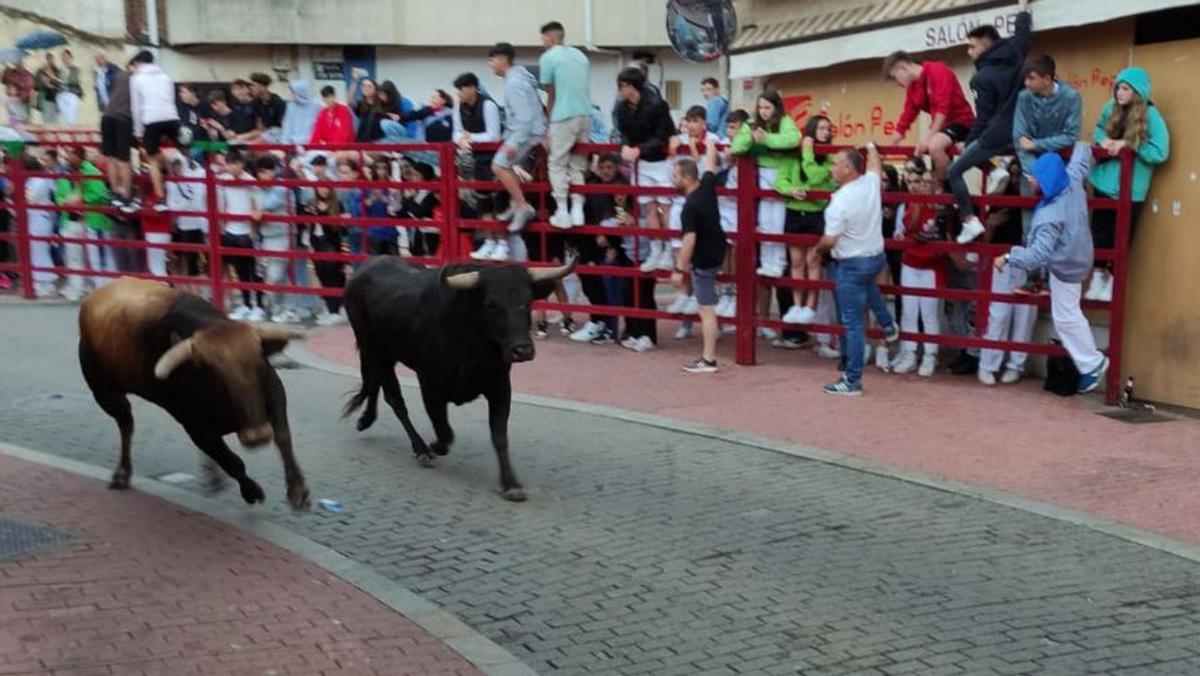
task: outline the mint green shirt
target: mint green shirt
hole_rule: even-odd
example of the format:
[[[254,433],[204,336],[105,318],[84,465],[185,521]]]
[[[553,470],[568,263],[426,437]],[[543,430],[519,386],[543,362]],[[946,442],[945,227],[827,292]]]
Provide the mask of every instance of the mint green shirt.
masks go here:
[[[592,113],[590,94],[590,65],[587,57],[579,48],[557,45],[542,54],[539,60],[540,84],[554,86],[554,103],[550,121],[556,122],[575,117],[590,117]]]

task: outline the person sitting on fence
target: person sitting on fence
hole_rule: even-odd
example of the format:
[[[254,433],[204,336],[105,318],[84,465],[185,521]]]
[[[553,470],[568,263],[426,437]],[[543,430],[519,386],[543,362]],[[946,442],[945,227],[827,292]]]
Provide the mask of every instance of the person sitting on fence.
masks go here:
[[[154,55],[148,50],[141,50],[133,59],[133,72],[130,77],[131,105],[134,137],[141,140],[147,159],[153,192],[151,205],[154,210],[161,212],[167,209],[163,177],[164,158],[161,152],[163,141],[172,144],[178,143],[180,126],[174,82],[154,61]]]
[[[738,227],[738,206],[737,197],[732,195],[722,195],[717,198],[721,219],[721,226],[727,237],[727,243],[733,248],[736,244],[735,240]],[[720,288],[721,299],[716,310],[718,317],[728,319],[736,316],[736,284],[729,283]],[[749,119],[748,113],[742,109],[729,112],[726,119],[722,143],[728,144],[740,129]],[[724,188],[737,189],[738,173],[736,159],[728,149],[721,155],[721,163],[725,168]],[[736,269],[736,257],[732,252],[726,256],[723,274],[733,276]]]
[[[617,78],[618,103],[614,106],[615,123],[622,139],[621,158],[634,166],[636,185],[654,188],[671,188],[671,179],[668,154],[670,138],[676,133],[669,106],[646,81],[646,74],[639,67],[631,66],[622,70]],[[662,230],[665,219],[665,211],[671,203],[671,195],[640,195],[636,198],[646,219],[647,230]],[[662,238],[648,238],[648,254],[642,261],[640,268],[642,272],[671,269],[674,265],[670,249]]]
[[[1050,292],[1054,327],[1080,374],[1077,386],[1078,393],[1087,393],[1099,387],[1109,366],[1109,359],[1097,349],[1091,328],[1080,306],[1082,283],[1091,272],[1094,251],[1088,215],[1088,197],[1084,184],[1091,166],[1092,150],[1087,143],[1077,143],[1068,166],[1057,153],[1047,153],[1038,158],[1030,171],[1030,184],[1041,199],[1035,211],[1027,245],[1015,247],[994,261],[995,270],[1003,271],[1010,265],[1027,272],[1047,267],[1050,274]]]
[[[275,157],[269,153],[264,153],[255,160],[255,175],[258,181],[268,185],[254,188],[254,219],[258,223],[259,247],[262,251],[276,251],[285,252],[291,249],[290,227],[287,222],[270,220],[272,215],[286,215],[289,211],[289,198],[288,187],[268,184],[277,180],[279,166]],[[275,323],[299,323],[300,317],[291,306],[291,295],[280,292],[270,292],[271,321]],[[284,257],[261,257],[266,283],[274,285],[287,285],[289,281],[289,259]]]
[[[500,105],[482,90],[477,76],[473,73],[464,73],[456,78],[453,84],[458,94],[458,101],[454,117],[455,141],[458,147],[456,166],[461,181],[495,181],[491,166],[495,151],[473,149],[473,144],[498,142],[503,138]],[[506,212],[506,193],[487,190],[475,190],[465,194],[467,204],[462,216],[491,220],[496,214]],[[490,230],[476,231],[476,238],[482,242],[470,256],[477,260],[507,260],[510,253],[507,239]]]
[[[832,155],[816,154],[814,148],[816,144],[827,145],[832,141],[832,127],[829,118],[824,115],[813,115],[806,123],[801,146],[801,154],[794,161],[781,165],[775,187],[780,194],[787,197],[784,233],[791,235],[814,235],[818,237],[824,233],[824,210],[829,200],[818,198],[808,199],[807,190],[832,190],[837,188],[830,174],[836,158]],[[790,292],[791,303],[787,310],[781,307],[783,323],[810,324],[815,321],[819,289],[792,288]],[[788,244],[792,280],[820,281],[822,277],[823,268],[808,269],[806,262],[810,245]]]
[[[579,266],[598,266],[627,267],[632,264],[621,247],[621,237],[614,235],[579,235],[577,241]],[[584,202],[586,223],[607,226],[630,227],[633,221],[626,207],[628,195],[600,194],[586,194]],[[629,294],[627,278],[589,274],[580,274],[582,291],[592,306],[623,306]],[[619,333],[618,316],[593,311],[588,321],[568,337],[571,341],[601,345],[613,343]],[[620,158],[613,154],[603,154],[598,159],[595,169],[586,176],[585,182],[589,185],[628,185],[628,180],[620,173]]]
[[[975,115],[965,97],[956,74],[943,62],[930,60],[919,63],[905,51],[895,51],[884,60],[883,75],[907,91],[902,113],[896,123],[895,134],[890,141],[891,146],[899,144],[921,112],[929,113],[933,118],[928,132],[917,144],[914,153],[918,155],[930,155],[933,160],[934,192],[942,192],[947,168],[949,164],[949,149],[966,139],[975,120]]]
[[[938,236],[933,205],[914,202],[906,205],[903,221],[904,230],[897,238],[917,243],[902,253],[900,283],[904,288],[933,289],[944,288],[945,255],[923,246],[930,235]],[[923,326],[923,334],[938,336],[941,332],[942,300],[934,297],[907,294],[902,296],[901,330],[906,333],[916,333]],[[901,350],[889,367],[895,374],[907,374],[917,370],[920,377],[932,377],[937,367],[938,344],[930,342],[924,343],[924,351],[918,367],[916,341],[906,340],[901,343]],[[934,190],[929,172],[922,172],[908,185],[911,194],[930,194]]]
[[[227,256],[221,260],[234,268],[237,280],[242,283],[254,283],[259,281],[256,262],[252,252],[254,248],[253,231],[253,216],[255,211],[254,188],[248,185],[223,185],[218,188],[218,210],[222,219],[221,247],[246,249],[250,254]],[[268,317],[262,307],[263,293],[243,289],[240,293],[242,302],[236,305],[229,313],[229,319],[262,322]],[[217,177],[222,180],[254,181],[254,177],[246,169],[247,157],[237,150],[230,150],[225,157],[225,172]]]
[[[509,222],[508,231],[515,233],[520,232],[536,215],[536,211],[527,201],[515,170],[541,143],[547,128],[537,80],[524,66],[515,65],[515,50],[510,43],[499,43],[489,51],[489,64],[496,75],[505,78],[505,99],[506,121],[502,145],[493,158],[491,170],[507,191],[510,199],[509,209],[497,216],[498,220]]]
[[[350,107],[338,100],[335,89],[329,85],[325,85],[320,91],[323,107],[318,113],[308,142],[313,145],[340,144],[354,142],[355,134],[353,117]]]
[[[1130,67],[1118,73],[1111,98],[1107,101],[1094,129],[1093,140],[1113,156],[1095,165],[1089,180],[1097,197],[1114,199],[1119,196],[1120,174],[1119,153],[1126,148],[1134,152],[1130,230],[1131,243],[1138,225],[1143,203],[1147,197],[1155,167],[1167,161],[1169,156],[1170,140],[1168,128],[1162,115],[1151,99],[1151,81],[1145,69]],[[1092,222],[1093,236],[1097,248],[1110,249],[1116,247],[1116,214],[1114,210],[1102,209],[1095,212]],[[1113,286],[1111,263],[1105,262],[1094,270],[1087,299],[1107,302],[1112,300]]]

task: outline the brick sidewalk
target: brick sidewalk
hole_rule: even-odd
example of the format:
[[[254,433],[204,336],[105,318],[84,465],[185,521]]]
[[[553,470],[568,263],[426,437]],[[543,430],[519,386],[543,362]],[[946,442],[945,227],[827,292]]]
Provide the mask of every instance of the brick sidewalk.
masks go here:
[[[100,482],[0,455],[0,645],[0,675],[51,674],[55,676],[224,674],[388,674],[473,674],[480,673],[456,653],[406,619],[349,584],[290,553],[207,518],[137,491],[112,492]],[[14,538],[19,525],[39,527],[39,537]],[[5,551],[22,544],[41,549],[5,558]]]
[[[1081,510],[1194,542],[1200,542],[1200,454],[1200,420],[1181,419],[1159,424],[1131,425],[1095,415],[1101,409],[1098,397],[1062,398],[1042,392],[1040,381],[986,389],[972,377],[959,377],[940,370],[931,382],[917,377],[885,375],[870,366],[864,378],[866,397],[837,400],[821,393],[821,385],[836,378],[835,363],[819,359],[810,351],[784,352],[759,342],[759,366],[735,367],[731,339],[722,339],[719,348],[722,372],[707,377],[681,373],[682,362],[698,355],[699,340],[673,341],[674,322],[660,323],[660,350],[639,355],[624,349],[575,344],[556,336],[539,343],[537,359],[514,369],[514,390],[523,393],[561,398],[665,416],[824,449],[907,469],[997,488],[1050,503]],[[314,330],[307,340],[307,349],[323,359],[357,367],[357,356],[348,326]]]

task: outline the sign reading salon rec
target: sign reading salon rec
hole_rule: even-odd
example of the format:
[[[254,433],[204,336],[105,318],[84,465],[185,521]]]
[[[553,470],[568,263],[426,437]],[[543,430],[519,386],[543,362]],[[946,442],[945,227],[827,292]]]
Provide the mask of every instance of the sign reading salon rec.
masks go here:
[[[940,49],[965,44],[969,32],[980,25],[991,24],[998,30],[1002,37],[1010,37],[1015,31],[1017,12],[1000,13],[982,18],[977,17],[947,17],[929,22],[923,26],[923,48],[928,49]]]

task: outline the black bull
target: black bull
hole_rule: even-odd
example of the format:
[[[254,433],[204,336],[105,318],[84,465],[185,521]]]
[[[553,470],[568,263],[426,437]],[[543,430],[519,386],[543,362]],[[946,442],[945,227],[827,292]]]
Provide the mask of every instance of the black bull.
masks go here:
[[[511,403],[510,371],[513,363],[531,360],[536,352],[530,334],[530,304],[549,295],[557,280],[570,273],[573,265],[529,270],[519,266],[455,265],[432,271],[391,257],[379,257],[364,265],[346,285],[343,298],[360,354],[362,386],[344,408],[343,418],[366,406],[356,425],[360,432],[375,423],[379,390],[402,423],[420,464],[432,467],[434,455],[446,455],[455,437],[447,418],[448,404],[462,405],[483,395],[488,401],[491,438],[498,458],[502,493],[507,500],[522,501],[526,495],[509,462],[507,429]],[[416,372],[425,408],[437,438],[430,447],[412,425],[395,372],[397,361]]]

